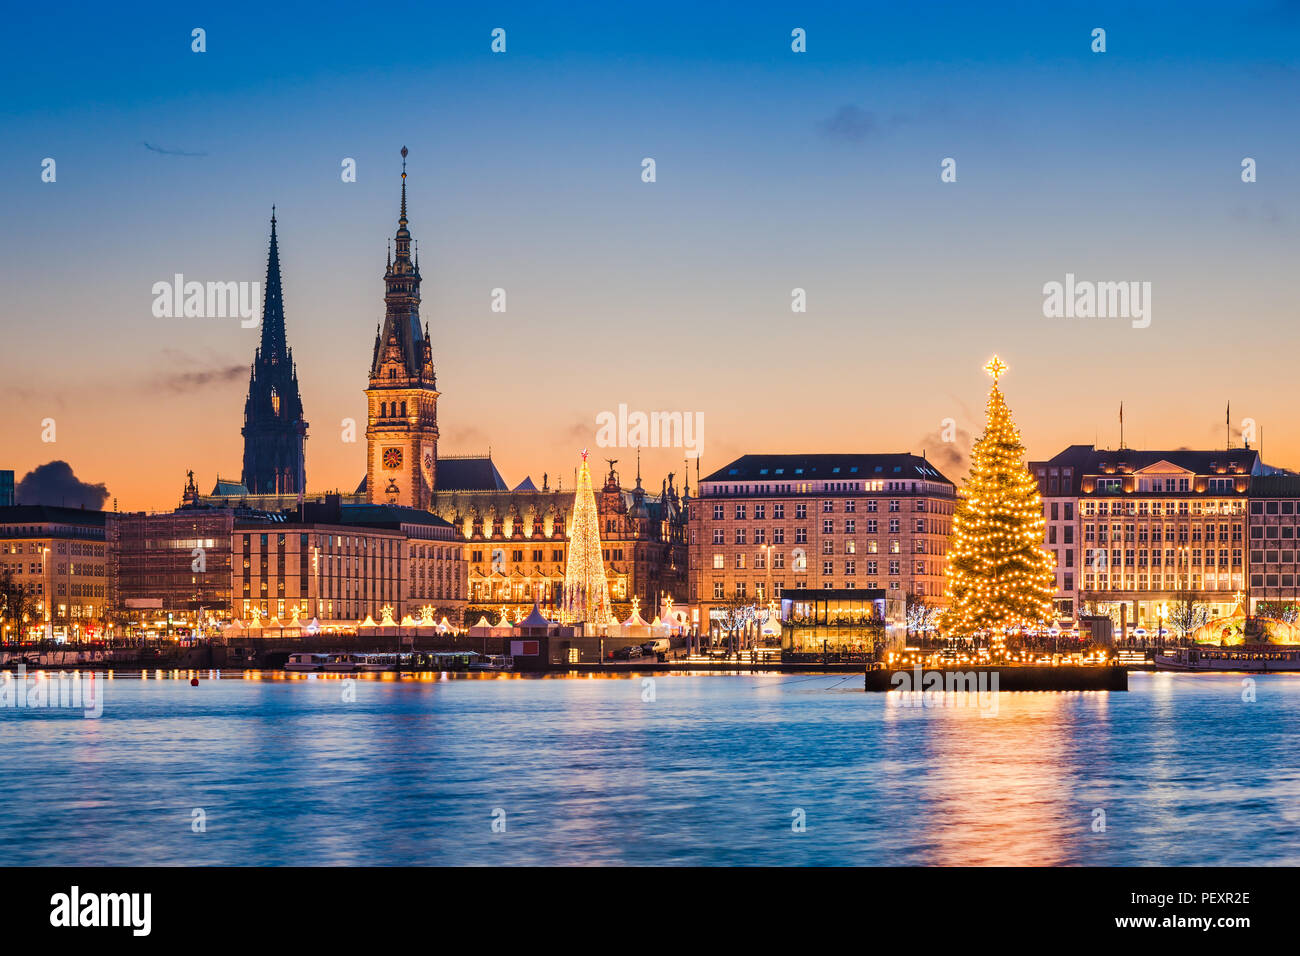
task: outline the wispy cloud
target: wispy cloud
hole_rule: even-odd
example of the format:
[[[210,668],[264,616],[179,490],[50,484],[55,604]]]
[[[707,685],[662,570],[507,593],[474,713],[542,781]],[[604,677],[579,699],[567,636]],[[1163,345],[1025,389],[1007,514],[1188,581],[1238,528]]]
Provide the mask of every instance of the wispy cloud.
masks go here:
[[[233,363],[228,360],[198,357],[177,349],[168,348],[163,350],[165,374],[150,381],[148,386],[151,391],[160,389],[173,394],[191,393],[210,386],[221,385],[241,380],[249,374],[248,364],[242,363]]]
[[[159,154],[166,155],[190,157],[198,157],[207,156],[208,152],[195,152],[173,149],[169,149],[154,145],[144,141],[142,144],[146,149]]]
[[[844,144],[857,144],[874,139],[907,123],[910,119],[906,114],[896,113],[884,118],[851,103],[842,106],[831,116],[818,122],[818,130],[822,137],[828,140]]]

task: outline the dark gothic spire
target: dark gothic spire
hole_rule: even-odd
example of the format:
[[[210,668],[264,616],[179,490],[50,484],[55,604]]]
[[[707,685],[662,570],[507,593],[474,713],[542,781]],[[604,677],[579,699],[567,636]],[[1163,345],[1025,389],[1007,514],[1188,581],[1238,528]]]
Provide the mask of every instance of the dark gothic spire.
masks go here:
[[[268,360],[279,361],[286,357],[287,350],[276,224],[275,207],[272,206],[271,233],[265,287],[264,306],[261,329],[261,352]]]
[[[305,486],[304,444],[308,427],[303,415],[295,364],[287,346],[275,210],[273,206],[260,346],[252,364],[244,418],[244,460],[242,480],[248,491],[255,494],[303,494]]]

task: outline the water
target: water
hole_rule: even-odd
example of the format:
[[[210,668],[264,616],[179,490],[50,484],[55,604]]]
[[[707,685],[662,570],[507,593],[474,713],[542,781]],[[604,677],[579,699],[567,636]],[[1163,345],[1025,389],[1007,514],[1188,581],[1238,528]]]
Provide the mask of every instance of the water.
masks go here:
[[[640,678],[356,680],[355,702],[343,703],[344,681],[333,679],[142,680],[120,676],[108,682],[100,720],[65,711],[0,710],[0,860],[5,864],[315,865],[320,864],[1090,864],[1099,865],[1300,864],[1300,674],[1255,677],[1255,702],[1242,701],[1242,675],[1133,674],[1128,694],[999,694],[996,716],[982,716],[979,708],[903,708],[861,691],[859,676],[658,676],[649,703]],[[205,814],[206,832],[192,832],[196,807]],[[496,809],[504,811],[505,833],[492,831]],[[1105,832],[1094,832],[1097,809],[1105,812]],[[807,830],[791,828],[801,809]]]

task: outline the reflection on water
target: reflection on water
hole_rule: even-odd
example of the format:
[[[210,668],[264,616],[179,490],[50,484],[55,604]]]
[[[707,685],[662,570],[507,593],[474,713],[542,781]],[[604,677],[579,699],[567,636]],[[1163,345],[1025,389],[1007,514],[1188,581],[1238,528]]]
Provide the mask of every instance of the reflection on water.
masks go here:
[[[90,721],[71,711],[1,709],[0,850],[8,864],[727,864],[1300,864],[1300,779],[1295,732],[1300,716],[1300,676],[1256,676],[1256,702],[1243,702],[1240,675],[1133,674],[1130,693],[1001,693],[993,716],[975,707],[899,707],[897,695],[864,695],[858,675],[630,676],[531,679],[509,674],[340,677],[336,675],[212,675],[151,672],[146,680],[120,674],[106,682],[104,717]],[[193,810],[204,810],[207,832],[192,833]],[[791,829],[797,809],[806,817],[806,832]],[[491,826],[504,811],[505,833]]]

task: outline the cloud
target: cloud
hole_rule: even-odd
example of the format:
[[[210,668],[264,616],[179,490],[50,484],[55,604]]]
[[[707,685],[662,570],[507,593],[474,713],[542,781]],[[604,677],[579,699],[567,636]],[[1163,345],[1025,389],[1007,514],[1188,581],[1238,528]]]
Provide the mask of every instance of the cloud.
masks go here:
[[[161,367],[168,369],[167,373],[152,379],[144,386],[151,392],[161,390],[174,394],[182,394],[197,391],[210,386],[221,385],[243,380],[249,373],[249,366],[244,363],[233,363],[210,354],[206,357],[197,356],[172,348],[165,348],[162,352],[164,359]]]
[[[15,490],[15,499],[18,504],[60,506],[76,508],[101,509],[109,496],[107,485],[83,482],[76,478],[69,464],[61,459],[38,466],[23,477]]]
[[[141,143],[146,149],[159,154],[188,157],[201,157],[209,155],[205,152],[192,152],[181,150],[168,149],[153,145],[147,142]]]
[[[212,369],[202,369],[186,372],[176,372],[150,382],[150,390],[162,389],[175,394],[196,391],[212,385],[219,385],[241,380],[248,374],[248,366],[241,364]]]
[[[855,144],[876,138],[903,125],[909,121],[909,117],[903,114],[895,113],[882,120],[875,113],[867,111],[853,104],[847,104],[840,107],[832,116],[819,122],[818,129],[823,138],[835,142],[846,144]]]
[[[953,425],[954,435],[952,441],[944,441],[943,430],[935,430],[925,435],[920,439],[919,446],[933,465],[948,478],[955,482],[967,471],[972,438],[970,431]]]

